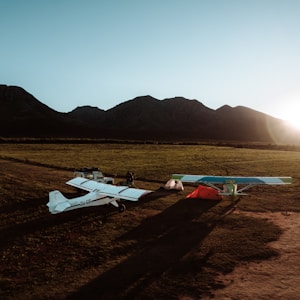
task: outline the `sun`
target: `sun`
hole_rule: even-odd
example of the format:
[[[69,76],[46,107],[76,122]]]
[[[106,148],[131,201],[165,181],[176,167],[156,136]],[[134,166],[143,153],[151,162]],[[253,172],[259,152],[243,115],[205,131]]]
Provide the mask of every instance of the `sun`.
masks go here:
[[[289,126],[295,129],[299,129],[300,131],[300,103],[295,103],[291,104],[285,105],[280,114],[282,116],[281,118],[287,122]]]
[[[300,93],[296,98],[294,94],[293,97],[289,97],[285,102],[283,107],[281,107],[280,112],[281,119],[285,120],[291,127],[295,129],[300,130]]]
[[[300,107],[296,110],[295,108],[295,111],[291,111],[287,114],[286,118],[285,118],[290,126],[296,129],[300,130],[300,114],[299,116],[300,111]]]

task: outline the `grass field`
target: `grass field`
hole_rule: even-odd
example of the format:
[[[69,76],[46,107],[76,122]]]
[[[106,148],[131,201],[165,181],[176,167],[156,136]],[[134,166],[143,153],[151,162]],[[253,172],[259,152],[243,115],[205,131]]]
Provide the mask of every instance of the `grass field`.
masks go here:
[[[300,211],[299,200],[300,174],[299,170],[300,152],[189,145],[118,144],[3,144],[0,150],[1,238],[0,299],[177,299],[184,296],[196,299],[221,285],[216,279],[216,274],[230,272],[241,261],[268,259],[277,254],[267,243],[280,237],[280,229],[265,220],[231,214],[232,204],[228,199],[220,202],[184,198],[192,190],[193,186],[186,186],[185,192],[171,193],[161,189],[172,173],[260,176],[293,176],[293,184],[289,186],[266,186],[253,188],[249,194],[238,203],[238,209],[256,211]],[[59,189],[69,197],[74,196],[74,191],[63,183],[71,178],[74,167],[99,166],[105,174],[114,176],[117,180],[122,180],[128,170],[134,171],[138,178],[135,183],[137,187],[149,189],[156,191],[137,203],[126,203],[128,209],[120,215],[112,206],[76,210],[57,215],[51,215],[46,206],[49,191]]]
[[[98,166],[102,168],[103,172],[116,175],[124,175],[127,170],[134,170],[140,178],[164,180],[172,173],[187,173],[224,175],[227,171],[230,175],[288,175],[298,178],[300,172],[296,169],[300,159],[300,152],[248,149],[242,148],[187,145],[131,144],[48,144],[41,145],[29,144],[3,144],[0,151],[0,157],[7,157],[19,159],[26,162],[30,162],[39,163],[56,167],[71,169],[84,166]]]

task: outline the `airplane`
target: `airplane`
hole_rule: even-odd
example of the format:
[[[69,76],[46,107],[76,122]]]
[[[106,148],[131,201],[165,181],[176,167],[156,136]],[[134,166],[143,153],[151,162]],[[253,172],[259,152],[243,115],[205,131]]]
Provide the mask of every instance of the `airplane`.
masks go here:
[[[126,209],[125,205],[120,201],[122,200],[137,201],[143,196],[153,191],[133,188],[126,186],[117,186],[109,184],[98,182],[84,178],[80,177],[76,177],[66,182],[66,184],[70,185],[79,189],[90,192],[85,195],[69,199],[64,196],[60,191],[56,190],[49,192],[49,201],[47,204],[49,211],[53,214],[55,214],[70,210],[86,207],[93,206],[98,206],[102,205],[111,204],[119,209],[120,212],[122,212]]]
[[[237,197],[246,195],[244,191],[254,186],[259,185],[275,185],[292,184],[292,177],[253,177],[231,176],[221,176],[199,175],[176,174],[172,174],[172,179],[180,181],[186,183],[197,183],[206,185],[213,188],[218,191],[220,196],[231,196],[233,199]],[[238,189],[238,185],[245,185],[242,188]],[[218,185],[222,185],[222,189],[218,186]]]

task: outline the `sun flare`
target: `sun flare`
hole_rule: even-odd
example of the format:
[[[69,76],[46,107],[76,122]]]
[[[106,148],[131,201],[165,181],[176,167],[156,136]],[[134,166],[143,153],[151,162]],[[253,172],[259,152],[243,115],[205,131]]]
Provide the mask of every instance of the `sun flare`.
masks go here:
[[[299,104],[297,103],[298,104],[294,106],[289,108],[285,113],[285,119],[288,123],[291,126],[297,129],[300,129],[300,102]]]
[[[300,94],[298,94],[298,97],[294,97],[297,95],[293,95],[293,97],[289,97],[289,99],[286,99],[284,106],[281,109],[280,115],[282,116],[281,118],[286,121],[291,127],[295,129],[300,130]]]
[[[286,119],[289,125],[294,128],[300,130],[300,118],[299,114],[296,113],[296,111],[292,111],[287,117]],[[297,111],[299,111],[298,109]]]

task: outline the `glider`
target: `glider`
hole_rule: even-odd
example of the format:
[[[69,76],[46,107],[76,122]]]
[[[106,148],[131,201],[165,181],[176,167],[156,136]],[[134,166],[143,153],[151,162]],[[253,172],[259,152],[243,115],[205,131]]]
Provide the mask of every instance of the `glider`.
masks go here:
[[[129,188],[128,186],[114,186],[114,185],[97,182],[93,180],[89,180],[85,178],[76,177],[65,183],[77,188],[88,192],[87,194],[82,196],[70,199],[66,198],[60,191],[56,190],[49,192],[49,201],[47,204],[49,211],[53,214],[60,213],[66,211],[85,207],[94,206],[98,206],[107,204],[111,204],[119,209],[122,213],[125,209],[125,205],[120,201],[122,200],[137,201],[143,196],[153,191],[133,188]]]
[[[172,179],[177,180],[186,183],[197,183],[206,185],[211,187],[218,191],[220,196],[230,196],[234,197],[248,195],[242,192],[256,185],[273,185],[292,184],[292,177],[260,177],[224,176],[195,175],[177,174],[172,174]],[[238,184],[244,186],[238,190]],[[222,188],[219,187],[221,184]]]

